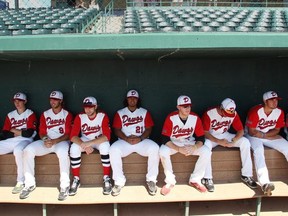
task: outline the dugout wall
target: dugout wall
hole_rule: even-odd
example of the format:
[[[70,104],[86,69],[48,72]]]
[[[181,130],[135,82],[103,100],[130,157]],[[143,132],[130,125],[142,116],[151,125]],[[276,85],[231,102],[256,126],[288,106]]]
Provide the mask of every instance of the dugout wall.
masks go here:
[[[238,111],[244,122],[248,109],[252,106],[262,102],[262,96],[265,91],[274,90],[284,99],[278,104],[286,111],[288,96],[287,88],[288,72],[287,74],[288,63],[285,49],[279,50],[270,50],[255,52],[252,56],[249,50],[243,51],[234,49],[229,51],[222,50],[221,52],[215,50],[183,53],[175,56],[158,52],[133,52],[126,53],[126,57],[113,57],[106,55],[91,57],[91,54],[83,52],[80,58],[71,57],[71,53],[62,55],[63,59],[59,61],[58,54],[51,55],[43,54],[41,58],[47,57],[47,60],[39,59],[32,55],[13,54],[9,57],[6,53],[0,62],[1,71],[0,100],[1,105],[0,120],[2,126],[6,114],[14,108],[11,99],[14,93],[21,90],[28,95],[28,106],[38,114],[49,108],[49,95],[52,90],[60,90],[64,93],[65,107],[75,114],[82,111],[82,99],[87,96],[95,96],[101,108],[108,113],[111,122],[116,111],[122,107],[122,102],[128,89],[134,88],[138,90],[142,99],[142,105],[150,110],[155,121],[155,127],[152,138],[158,140],[164,120],[167,114],[176,108],[176,99],[181,94],[185,94],[191,97],[194,111],[200,115],[209,107],[219,104],[226,97],[232,97],[236,102]]]

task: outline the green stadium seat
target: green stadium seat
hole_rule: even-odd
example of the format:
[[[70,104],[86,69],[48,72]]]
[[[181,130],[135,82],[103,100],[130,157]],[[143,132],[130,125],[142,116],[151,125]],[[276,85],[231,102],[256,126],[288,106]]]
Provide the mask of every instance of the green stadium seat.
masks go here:
[[[270,31],[269,28],[260,26],[258,26],[252,29],[256,32],[269,32]]]
[[[18,30],[12,31],[12,35],[16,36],[17,35],[31,35],[32,34],[32,30],[22,29],[23,30]]]
[[[35,20],[25,19],[27,20],[23,20],[19,22],[24,25],[28,25],[36,23],[36,21]]]
[[[271,28],[271,31],[274,32],[287,32],[287,28],[274,26],[274,27]]]
[[[197,30],[193,27],[191,26],[185,26],[180,29],[179,30],[179,31],[184,32],[193,32]]]
[[[52,30],[50,29],[34,29],[36,30],[32,30],[32,35],[36,35],[51,34],[52,32]]]
[[[41,29],[43,26],[42,24],[38,24],[34,23],[34,24],[25,25],[27,26],[25,28],[29,30]]]
[[[52,34],[62,34],[73,33],[71,29],[65,28],[58,28],[56,29],[52,29]]]
[[[0,30],[0,36],[8,36],[12,35],[12,32],[9,30]]]
[[[8,19],[10,20],[5,21],[5,25],[14,25],[22,23],[21,22],[17,20],[13,19]]]
[[[71,29],[71,30],[76,32],[77,28],[78,30],[78,25],[74,23],[64,23],[66,24],[61,24],[60,28],[61,27],[62,28],[66,28]]]
[[[124,33],[139,33],[139,30],[136,28],[125,28],[124,31]]]
[[[234,28],[232,28],[228,26],[221,26],[216,30],[219,32],[230,32],[234,31]]]
[[[52,21],[45,19],[39,19],[41,20],[36,20],[36,24],[42,24],[43,25],[52,23],[50,22]]]
[[[167,27],[161,28],[162,33],[163,32],[171,32],[175,31],[173,27],[169,26],[165,26]]]
[[[250,27],[242,26],[240,26],[236,28],[236,31],[239,32],[251,32],[253,29]]]
[[[17,25],[9,25],[8,28],[10,30],[18,30],[25,29],[25,25],[19,24],[15,24]]]
[[[215,29],[209,26],[203,26],[199,28],[199,31],[202,32],[213,32],[214,30]]]
[[[142,27],[141,32],[145,33],[152,32],[157,32],[157,28],[153,27],[145,27],[147,28],[143,28]]]
[[[0,24],[0,30],[4,30],[8,29],[7,25],[4,25]]]
[[[47,24],[44,24],[43,27],[45,29],[55,29],[60,28],[61,25],[56,23],[51,23]]]

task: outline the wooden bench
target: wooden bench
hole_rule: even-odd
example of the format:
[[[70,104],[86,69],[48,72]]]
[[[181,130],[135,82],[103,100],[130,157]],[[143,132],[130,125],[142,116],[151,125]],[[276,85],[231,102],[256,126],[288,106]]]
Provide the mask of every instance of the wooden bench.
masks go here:
[[[230,200],[255,199],[257,205],[255,211],[258,216],[260,213],[263,194],[260,188],[253,190],[249,188],[240,180],[241,171],[241,165],[239,149],[235,148],[231,149],[217,147],[213,150],[212,159],[213,172],[215,187],[215,192],[211,193],[200,193],[188,185],[188,180],[197,158],[192,156],[186,157],[179,154],[172,156],[173,166],[177,180],[177,184],[170,194],[166,196],[160,195],[160,189],[164,184],[164,175],[161,163],[159,165],[158,187],[159,189],[155,196],[150,196],[146,189],[145,178],[147,167],[147,159],[136,154],[133,154],[123,159],[124,166],[124,170],[127,180],[126,186],[122,190],[120,195],[116,197],[102,195],[102,168],[100,164],[100,156],[97,152],[89,156],[82,154],[81,181],[81,186],[76,196],[69,197],[64,201],[58,201],[59,173],[58,159],[55,153],[40,157],[36,157],[36,177],[37,187],[33,193],[25,200],[19,199],[19,195],[10,193],[16,181],[16,168],[13,155],[11,154],[0,156],[1,186],[0,203],[33,204],[38,204],[42,205],[42,214],[47,215],[46,205],[56,205],[108,204],[112,204],[113,208],[113,214],[118,216],[118,206],[125,203],[152,203],[175,202],[184,203],[184,215],[190,215],[189,202],[200,201],[213,201]],[[288,194],[288,164],[283,155],[272,149],[265,149],[266,162],[269,170],[271,180],[275,184],[276,188],[271,197],[286,197]]]

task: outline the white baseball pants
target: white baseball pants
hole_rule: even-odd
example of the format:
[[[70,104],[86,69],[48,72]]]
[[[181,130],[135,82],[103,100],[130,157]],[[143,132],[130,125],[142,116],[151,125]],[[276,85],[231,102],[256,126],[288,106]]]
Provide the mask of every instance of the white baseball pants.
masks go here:
[[[264,150],[264,146],[266,146],[274,149],[282,153],[285,157],[288,162],[288,141],[283,138],[278,139],[274,140],[263,139],[249,136],[250,135],[246,135],[246,136],[249,140],[250,141],[253,152],[256,171],[259,183],[262,186],[267,183],[270,183],[269,175],[265,160]]]
[[[156,183],[159,170],[159,146],[153,141],[149,139],[145,139],[142,141],[134,145],[132,145],[127,142],[123,140],[119,139],[119,140],[113,143],[110,148],[110,161],[113,172],[112,177],[115,183],[115,185],[124,186],[126,182],[126,179],[124,175],[123,168],[122,158],[127,156],[134,152],[138,153],[140,155],[148,158],[148,165],[146,177],[146,181],[152,181]]]
[[[14,155],[17,168],[17,182],[22,183],[24,183],[24,179],[23,160],[23,150],[27,145],[33,141],[33,138],[27,138],[20,136],[17,137],[9,138],[5,140],[1,140],[0,143],[0,155],[7,154],[13,152]]]
[[[91,146],[91,147],[100,151],[98,152],[102,155],[107,155],[109,154],[110,144],[108,141],[100,144],[95,144]],[[70,152],[70,156],[73,158],[77,158],[81,157],[81,152],[82,152],[86,151],[82,149],[80,145],[74,143],[71,145]],[[86,141],[90,141],[86,138],[84,137],[81,137],[81,140],[85,142]]]
[[[233,147],[238,147],[240,150],[240,154],[242,165],[241,173],[243,176],[252,177],[253,175],[253,168],[251,156],[251,147],[250,143],[248,139],[244,137],[242,137],[236,142],[230,145]],[[235,134],[232,134],[227,132],[217,137],[219,139],[227,139],[230,143],[235,136]],[[213,178],[212,173],[212,168],[211,163],[207,165],[206,171],[204,177],[209,179]],[[212,149],[218,145],[218,144],[208,139],[206,139],[205,143],[209,148],[212,152]]]
[[[25,148],[23,152],[24,152],[23,157],[24,155],[24,168],[25,182],[25,186],[28,187],[35,185],[36,185],[35,178],[35,156],[41,156],[46,155],[50,153],[56,153],[57,156],[59,160],[60,174],[60,187],[62,188],[66,188],[70,186],[70,160],[68,155],[69,145],[69,141],[63,141],[58,143],[50,148],[47,148],[42,140],[39,140],[32,143]]]
[[[209,148],[207,146],[203,145],[202,147],[194,151],[192,155],[198,155],[199,157],[195,165],[195,166],[194,170],[190,176],[189,182],[200,183],[201,183],[201,180],[204,176],[207,165],[211,163],[211,152]],[[163,166],[165,177],[165,183],[168,184],[175,185],[176,183],[176,179],[173,170],[171,159],[171,155],[173,155],[177,153],[177,151],[163,144],[160,148],[160,158]]]

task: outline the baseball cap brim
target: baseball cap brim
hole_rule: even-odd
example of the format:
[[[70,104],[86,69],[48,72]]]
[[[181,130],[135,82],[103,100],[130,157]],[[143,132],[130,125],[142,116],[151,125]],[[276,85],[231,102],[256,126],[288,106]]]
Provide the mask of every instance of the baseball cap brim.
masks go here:
[[[50,97],[50,99],[59,100],[63,100],[58,98],[53,97]]]
[[[234,117],[235,115],[235,111],[234,113],[228,112],[227,111],[223,109],[223,110],[225,114],[225,116],[230,117]]]
[[[282,98],[280,97],[273,97],[266,100],[270,100],[273,99],[282,100]]]

